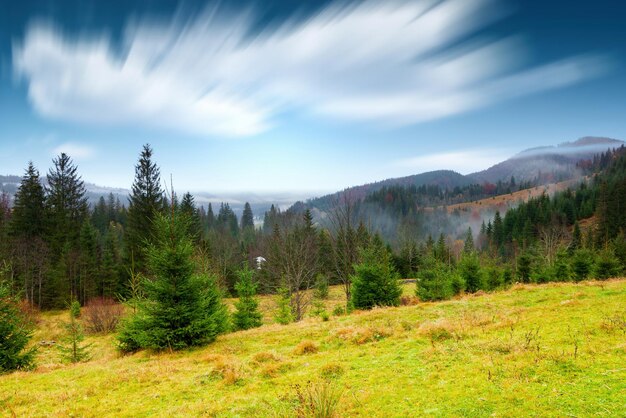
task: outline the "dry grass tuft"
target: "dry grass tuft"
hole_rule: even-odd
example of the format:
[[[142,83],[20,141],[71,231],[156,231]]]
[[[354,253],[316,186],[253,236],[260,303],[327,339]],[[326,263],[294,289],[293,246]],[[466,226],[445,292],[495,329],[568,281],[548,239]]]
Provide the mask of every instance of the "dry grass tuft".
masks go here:
[[[332,379],[340,377],[344,373],[344,369],[342,365],[336,362],[326,363],[321,369],[320,372],[321,377],[328,379]]]
[[[260,370],[260,376],[267,378],[274,378],[281,374],[285,373],[293,368],[293,364],[286,362],[282,362],[280,363],[276,363],[268,364]]]
[[[219,360],[215,362],[212,370],[211,375],[221,378],[226,385],[231,385],[239,383],[243,378],[243,374],[241,366],[235,361],[231,359],[227,360]]]
[[[303,340],[298,344],[294,350],[294,354],[298,355],[313,354],[318,352],[319,348],[316,343],[310,340]]]
[[[259,364],[262,363],[280,361],[280,358],[275,354],[271,352],[265,352],[260,352],[255,354],[252,358],[252,362]]]
[[[339,329],[335,335],[342,340],[349,341],[355,344],[360,345],[370,342],[381,340],[392,335],[393,335],[393,330],[388,327],[374,325],[367,327],[358,327],[352,326]]]

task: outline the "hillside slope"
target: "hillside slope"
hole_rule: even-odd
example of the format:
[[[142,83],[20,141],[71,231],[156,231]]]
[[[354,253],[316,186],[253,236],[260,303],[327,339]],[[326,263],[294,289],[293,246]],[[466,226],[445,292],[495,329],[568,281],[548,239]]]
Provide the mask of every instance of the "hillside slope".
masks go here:
[[[518,285],[507,291],[466,297],[451,301],[353,313],[349,316],[333,317],[326,323],[314,317],[290,326],[272,325],[220,337],[216,343],[198,350],[158,354],[141,353],[119,358],[112,347],[112,336],[88,338],[95,344],[93,361],[75,366],[61,365],[50,357],[51,351],[41,352],[39,370],[0,376],[0,412],[15,416],[255,416],[296,416],[302,408],[300,396],[312,381],[318,388],[328,384],[340,395],[336,416],[590,416],[624,416],[626,412],[626,306],[626,279],[601,282],[568,283],[541,285]],[[60,314],[45,316],[38,337],[55,332]],[[338,289],[334,289],[332,304],[341,299]],[[411,292],[414,286],[407,285],[404,291]]]

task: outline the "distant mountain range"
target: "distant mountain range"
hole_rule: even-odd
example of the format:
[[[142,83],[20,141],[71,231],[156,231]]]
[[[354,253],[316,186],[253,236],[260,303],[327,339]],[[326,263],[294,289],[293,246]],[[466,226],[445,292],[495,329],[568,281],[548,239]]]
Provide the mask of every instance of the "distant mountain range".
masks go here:
[[[382,181],[351,187],[338,192],[309,200],[306,205],[324,210],[341,196],[348,196],[350,200],[361,200],[371,193],[391,185],[408,186],[415,186],[432,185],[450,189],[472,184],[496,183],[500,181],[509,181],[513,176],[517,182],[534,180],[540,178],[547,182],[571,178],[576,175],[576,163],[582,160],[591,159],[594,155],[625,145],[625,141],[603,137],[595,137],[587,136],[572,142],[567,142],[554,146],[548,146],[529,149],[521,152],[508,159],[485,170],[465,175],[449,170],[438,170],[404,177],[387,179]]]
[[[350,199],[361,200],[370,193],[392,185],[411,186],[434,185],[449,189],[474,184],[495,183],[500,180],[507,181],[513,176],[518,182],[532,180],[542,175],[548,181],[552,178],[570,178],[575,175],[577,161],[588,159],[611,148],[617,148],[624,145],[625,141],[609,138],[587,136],[574,141],[552,146],[534,148],[523,151],[512,157],[485,170],[467,175],[463,175],[451,170],[438,170],[351,187],[342,191],[308,200],[306,205],[322,209],[326,208],[341,195],[349,195]],[[244,202],[249,202],[255,214],[260,217],[273,204],[283,209],[290,207],[294,202],[306,200],[309,196],[290,193],[277,193],[270,195],[254,193],[225,193],[219,194],[199,192],[194,194],[197,205],[206,207],[212,202],[215,211],[219,210],[219,203],[228,202],[236,213],[242,213]],[[130,189],[114,188],[100,186],[90,183],[85,183],[89,200],[93,204],[101,197],[112,193],[126,205]],[[15,175],[0,176],[0,190],[14,195],[22,178]]]

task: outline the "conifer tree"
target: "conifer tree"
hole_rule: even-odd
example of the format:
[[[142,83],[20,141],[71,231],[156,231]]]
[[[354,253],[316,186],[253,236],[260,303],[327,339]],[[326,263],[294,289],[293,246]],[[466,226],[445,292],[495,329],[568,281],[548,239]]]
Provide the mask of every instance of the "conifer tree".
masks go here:
[[[241,229],[243,230],[250,229],[254,229],[254,218],[252,210],[250,205],[247,201],[244,206],[244,208],[241,220]]]
[[[262,316],[258,309],[258,302],[256,295],[257,284],[253,282],[253,277],[254,271],[249,268],[246,263],[243,268],[237,272],[238,278],[235,288],[239,299],[235,304],[236,311],[233,315],[233,325],[235,330],[244,330],[261,326],[262,324]]]
[[[194,197],[188,192],[183,195],[179,209],[179,210],[189,218],[190,222],[189,230],[189,234],[194,241],[198,241],[201,236],[201,225],[199,212],[196,207]]]
[[[82,326],[78,320],[80,313],[80,305],[77,301],[73,301],[70,306],[70,322],[64,324],[66,334],[63,339],[62,343],[57,346],[63,358],[72,363],[76,363],[86,361],[91,358],[90,350],[91,344],[85,345],[81,343],[84,341],[84,332]]]
[[[167,349],[176,350],[206,344],[214,340],[217,335],[225,331],[227,326],[227,311],[221,300],[221,296],[213,279],[203,276],[194,275],[194,265],[192,259],[193,247],[191,239],[188,235],[189,219],[173,210],[170,215],[157,214],[155,218],[155,237],[146,250],[148,265],[153,278],[143,282],[145,298],[137,304],[138,312],[123,324],[118,339],[120,349],[126,353],[142,349],[162,350]]]
[[[16,370],[23,370],[32,368],[34,364],[35,348],[27,349],[27,345],[32,337],[32,326],[24,316],[18,306],[16,297],[11,296],[9,286],[5,283],[0,282],[0,373]]]
[[[49,215],[49,235],[53,256],[60,257],[67,244],[70,249],[77,248],[82,224],[87,214],[88,207],[84,183],[77,173],[77,168],[67,154],[63,153],[53,160],[54,167],[50,169],[47,178],[48,182],[46,203]]]
[[[464,254],[469,254],[474,252],[474,244],[472,230],[469,226],[464,243],[464,247],[463,250]]]
[[[45,194],[44,189],[41,183],[39,173],[31,161],[28,166],[17,191],[15,197],[12,213],[10,230],[13,237],[20,237],[30,239],[43,236],[45,231]]]
[[[354,266],[355,272],[351,279],[352,285],[351,301],[354,308],[361,309],[370,309],[376,306],[398,306],[400,301],[402,290],[399,284],[399,276],[392,263],[391,257],[386,248],[382,245],[374,243],[372,247],[361,251],[361,263]]]
[[[130,264],[131,257],[134,261],[135,269],[139,272],[145,271],[145,258],[144,249],[147,243],[153,238],[154,232],[153,221],[157,213],[163,212],[164,206],[164,198],[160,183],[160,173],[159,169],[152,159],[153,151],[147,143],[143,148],[138,162],[135,168],[135,178],[132,187],[132,193],[129,198],[128,221],[126,233],[126,250],[127,264]]]

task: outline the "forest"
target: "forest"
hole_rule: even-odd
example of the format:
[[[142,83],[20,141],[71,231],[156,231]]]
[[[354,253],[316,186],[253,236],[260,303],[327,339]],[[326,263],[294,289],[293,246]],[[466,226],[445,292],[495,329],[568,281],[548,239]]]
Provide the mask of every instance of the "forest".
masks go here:
[[[275,295],[279,302],[275,320],[282,324],[300,320],[310,313],[328,317],[318,302],[328,294],[328,285],[340,285],[346,297],[342,312],[400,304],[400,279],[416,279],[415,296],[420,301],[445,300],[459,294],[503,289],[515,283],[538,283],[605,279],[623,274],[626,269],[626,151],[623,146],[579,163],[586,179],[575,188],[529,200],[485,220],[477,232],[468,227],[461,235],[448,232],[460,228],[459,214],[446,212],[444,203],[485,197],[495,193],[508,193],[533,184],[516,184],[514,178],[490,188],[471,186],[446,190],[439,187],[384,187],[361,200],[339,199],[320,217],[304,202],[283,212],[274,206],[264,214],[263,226],[257,226],[250,205],[246,204],[240,220],[226,202],[218,208],[197,206],[191,193],[179,195],[163,182],[150,145],[145,145],[138,158],[131,194],[126,202],[110,195],[89,206],[84,184],[72,159],[63,153],[54,159],[44,187],[38,168],[29,162],[13,201],[5,193],[0,202],[0,278],[4,308],[11,310],[11,301],[18,301],[29,309],[47,310],[96,305],[116,306],[122,302],[134,312],[119,330],[118,343],[121,350],[180,348],[211,342],[219,333],[261,325],[255,297],[258,293]],[[220,300],[227,296],[239,296],[237,312],[231,317]]]

